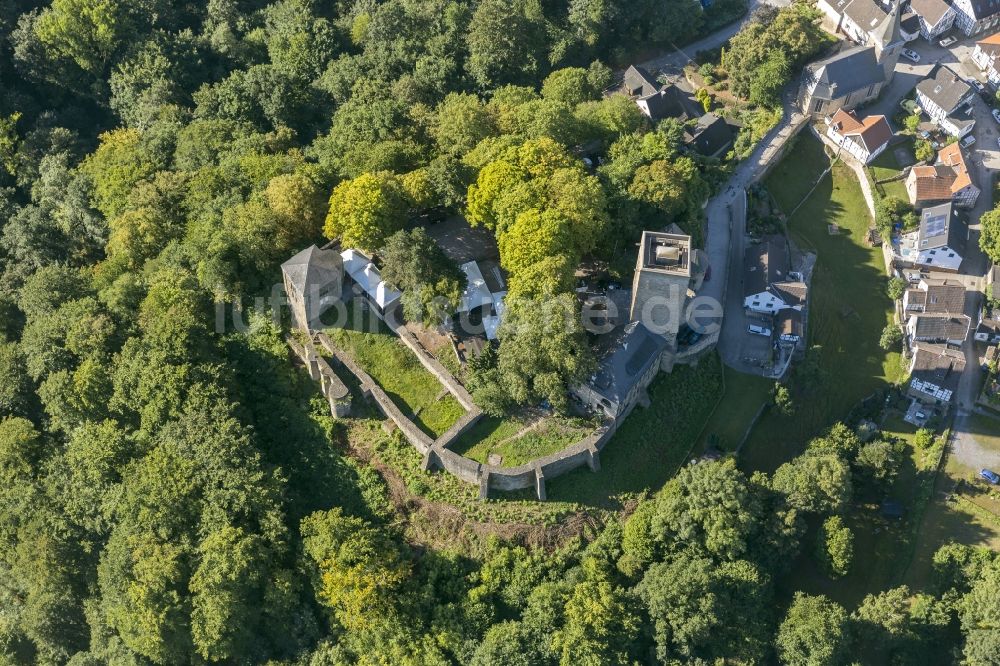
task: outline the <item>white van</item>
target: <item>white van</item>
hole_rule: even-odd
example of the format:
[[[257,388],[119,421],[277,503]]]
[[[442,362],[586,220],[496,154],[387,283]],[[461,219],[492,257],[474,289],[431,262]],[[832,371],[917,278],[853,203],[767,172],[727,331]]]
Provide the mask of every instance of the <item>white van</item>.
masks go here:
[[[771,336],[771,330],[768,328],[752,324],[748,325],[748,333],[769,337]]]

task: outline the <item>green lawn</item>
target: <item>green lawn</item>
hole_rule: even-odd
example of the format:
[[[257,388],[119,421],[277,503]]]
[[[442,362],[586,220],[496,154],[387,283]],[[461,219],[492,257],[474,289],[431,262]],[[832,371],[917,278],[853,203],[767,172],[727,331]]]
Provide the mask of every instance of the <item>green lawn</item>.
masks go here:
[[[356,326],[351,317],[344,328],[331,328],[326,331],[334,343],[349,353],[361,366],[386,392],[398,407],[429,435],[436,438],[448,430],[463,415],[464,410],[454,397],[447,393],[443,385],[423,367],[418,359],[381,321],[372,316],[373,321],[366,321],[364,326]]]
[[[449,448],[480,463],[488,463],[490,454],[501,455],[503,466],[516,466],[559,451],[591,434],[597,425],[587,420],[525,413],[508,416],[504,418],[484,417]]]
[[[649,391],[651,404],[648,408],[636,407],[601,453],[601,470],[597,474],[584,467],[548,482],[548,497],[553,500],[610,508],[620,506],[623,498],[645,491],[656,492],[673,476],[700,438],[704,426],[722,393],[722,366],[717,354],[702,359],[696,367],[677,366],[671,374],[660,374],[651,385]]]
[[[901,163],[894,152],[901,147],[905,147],[912,158],[913,151],[913,142],[911,138],[904,144],[897,144],[887,149],[869,165],[869,170],[874,181],[892,177],[900,173],[903,168],[914,162],[907,159],[906,163]],[[885,197],[896,197],[904,201],[909,199],[905,188],[904,179],[879,185]]]
[[[798,400],[795,414],[787,418],[771,410],[761,418],[742,451],[740,465],[746,470],[772,471],[802,450],[804,443],[831,424],[845,417],[854,405],[873,392],[901,379],[900,354],[884,352],[877,344],[882,330],[892,319],[892,304],[886,293],[886,280],[881,250],[868,247],[864,239],[871,218],[854,172],[840,163],[826,176],[788,222],[791,235],[800,247],[819,253],[810,291],[809,344],[819,346],[819,364],[824,377],[814,395]],[[798,206],[829,162],[820,142],[804,134],[765,182],[781,208],[789,212]],[[839,234],[829,235],[827,224],[839,225]]]
[[[741,441],[755,416],[762,406],[770,401],[774,382],[759,376],[744,374],[727,367],[724,371],[725,391],[722,401],[705,426],[702,441],[703,447],[714,441],[719,448],[728,451],[734,451]]]

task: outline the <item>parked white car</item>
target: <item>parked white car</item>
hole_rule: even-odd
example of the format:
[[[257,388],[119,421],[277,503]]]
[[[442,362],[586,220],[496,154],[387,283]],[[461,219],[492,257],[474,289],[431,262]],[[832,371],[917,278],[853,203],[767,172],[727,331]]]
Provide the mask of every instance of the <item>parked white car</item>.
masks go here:
[[[748,333],[769,337],[771,336],[771,331],[769,328],[751,324],[748,327]]]
[[[991,113],[994,119],[997,123],[1000,123],[1000,110],[999,110],[995,108],[993,109],[992,109]]]
[[[914,63],[919,63],[922,57],[915,51],[911,49],[905,49],[905,48],[901,52],[902,56],[910,60]]]
[[[957,43],[958,39],[954,36],[950,36],[943,39],[939,40],[938,45],[943,48],[947,48],[956,43]]]

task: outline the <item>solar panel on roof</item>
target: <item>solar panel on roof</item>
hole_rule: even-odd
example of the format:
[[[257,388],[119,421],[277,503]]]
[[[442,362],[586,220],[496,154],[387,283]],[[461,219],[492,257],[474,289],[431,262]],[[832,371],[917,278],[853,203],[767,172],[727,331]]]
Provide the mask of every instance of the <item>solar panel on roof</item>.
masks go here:
[[[929,238],[942,235],[947,232],[947,225],[948,217],[945,215],[937,215],[928,217],[925,229],[926,229],[925,236]]]

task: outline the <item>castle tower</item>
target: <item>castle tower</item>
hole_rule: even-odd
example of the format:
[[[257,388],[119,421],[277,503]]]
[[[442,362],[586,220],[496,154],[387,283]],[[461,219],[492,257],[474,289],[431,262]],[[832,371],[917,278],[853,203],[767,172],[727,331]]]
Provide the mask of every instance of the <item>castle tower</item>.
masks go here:
[[[870,32],[871,43],[874,48],[877,61],[883,66],[886,84],[891,80],[902,49],[905,43],[901,32],[900,4],[898,0],[890,0],[890,6],[888,14],[885,20]]]
[[[691,249],[690,236],[661,232],[643,231],[634,279],[630,316],[631,321],[641,321],[650,331],[663,337],[673,346],[684,315],[683,311],[691,277]]]

